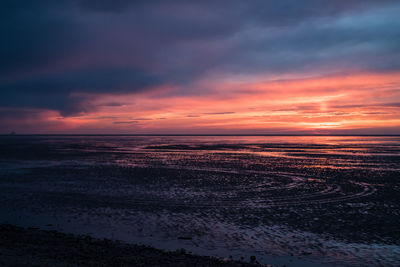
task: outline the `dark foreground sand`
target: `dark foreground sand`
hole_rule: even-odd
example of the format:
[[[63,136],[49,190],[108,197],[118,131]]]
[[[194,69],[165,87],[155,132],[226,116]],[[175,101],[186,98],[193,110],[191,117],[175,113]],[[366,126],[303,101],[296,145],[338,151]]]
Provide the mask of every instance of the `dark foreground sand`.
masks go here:
[[[199,256],[189,254],[184,251],[168,252],[145,246],[132,245],[106,239],[101,240],[92,238],[88,236],[78,236],[33,228],[24,229],[10,224],[4,224],[0,226],[0,266],[113,266],[256,266],[261,266],[257,262],[249,263],[237,261],[227,261],[220,259],[211,257]]]

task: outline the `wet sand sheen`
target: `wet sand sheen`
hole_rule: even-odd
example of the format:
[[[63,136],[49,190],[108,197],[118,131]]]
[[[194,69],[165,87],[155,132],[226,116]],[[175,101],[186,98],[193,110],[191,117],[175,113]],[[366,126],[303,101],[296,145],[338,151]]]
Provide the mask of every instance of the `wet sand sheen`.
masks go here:
[[[186,249],[204,255],[247,257],[255,254],[260,262],[301,266],[337,266],[356,266],[360,263],[394,265],[400,260],[398,223],[399,219],[399,199],[400,140],[396,137],[325,137],[321,138],[271,137],[244,138],[232,137],[95,137],[47,138],[0,140],[3,153],[0,158],[1,169],[0,194],[2,220],[27,226],[42,226],[49,222],[58,226],[57,230],[82,234],[90,233],[94,236],[111,238],[163,248]]]

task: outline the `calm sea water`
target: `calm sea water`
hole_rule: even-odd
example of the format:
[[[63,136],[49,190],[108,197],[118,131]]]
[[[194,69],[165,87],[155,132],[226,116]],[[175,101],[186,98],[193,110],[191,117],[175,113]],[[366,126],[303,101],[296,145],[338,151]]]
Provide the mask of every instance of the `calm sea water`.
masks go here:
[[[172,250],[183,248],[198,254],[247,259],[254,254],[259,262],[289,266],[400,266],[400,137],[286,136],[247,137],[195,136],[163,137],[111,136],[1,136],[0,141],[0,221],[23,225],[110,238]]]

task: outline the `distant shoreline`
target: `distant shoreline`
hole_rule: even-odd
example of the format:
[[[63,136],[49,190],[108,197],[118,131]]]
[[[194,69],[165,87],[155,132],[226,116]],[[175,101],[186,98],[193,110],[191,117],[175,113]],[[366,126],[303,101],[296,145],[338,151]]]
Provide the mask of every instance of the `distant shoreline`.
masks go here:
[[[185,137],[185,136],[192,137],[190,136],[196,137],[196,136],[200,137],[204,136],[205,137],[214,137],[212,136],[221,137],[261,137],[265,136],[266,137],[270,137],[274,136],[281,137],[292,136],[297,137],[317,137],[321,136],[322,137],[326,136],[351,137],[395,137],[400,136],[400,134],[0,134],[0,136],[4,136],[8,137],[13,136],[13,137],[24,136],[140,136],[148,136],[153,137],[162,136],[169,136],[174,137],[172,136]]]

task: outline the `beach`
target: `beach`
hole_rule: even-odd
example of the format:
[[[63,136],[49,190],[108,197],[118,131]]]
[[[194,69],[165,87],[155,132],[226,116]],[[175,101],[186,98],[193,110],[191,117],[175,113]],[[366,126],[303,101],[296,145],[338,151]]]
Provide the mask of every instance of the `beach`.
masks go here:
[[[35,228],[23,228],[4,224],[0,226],[0,266],[53,266],[57,267],[66,266],[262,266],[254,260],[250,263],[212,257],[200,256],[192,255],[184,250],[171,252],[164,251],[145,246],[140,246],[118,242],[107,239],[94,239],[89,236],[76,236],[53,231],[46,231]]]
[[[72,136],[17,136],[0,138],[0,222],[27,228],[31,227],[103,240],[104,238],[129,244],[156,248],[165,251],[189,251],[196,255],[246,261],[253,255],[259,263],[277,266],[359,266],[367,264],[373,266],[395,266],[400,262],[399,201],[400,140],[396,137],[270,137],[188,137]]]

